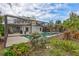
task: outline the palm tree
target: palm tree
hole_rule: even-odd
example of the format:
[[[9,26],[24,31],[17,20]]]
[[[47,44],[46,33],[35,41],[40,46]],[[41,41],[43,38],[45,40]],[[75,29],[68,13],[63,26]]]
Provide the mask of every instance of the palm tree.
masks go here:
[[[56,20],[55,25],[55,30],[58,32],[60,32],[62,28],[62,24],[60,20]]]
[[[50,20],[48,24],[49,31],[52,32],[53,30],[53,26],[54,24],[52,20]]]

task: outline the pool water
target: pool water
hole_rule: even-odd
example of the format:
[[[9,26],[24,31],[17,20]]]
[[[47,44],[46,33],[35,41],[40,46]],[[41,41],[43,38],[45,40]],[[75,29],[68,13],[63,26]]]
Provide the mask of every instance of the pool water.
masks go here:
[[[31,35],[25,35],[23,36],[29,39],[33,38],[32,37]]]
[[[42,32],[41,35],[45,36],[49,36],[54,34],[58,34],[55,32]]]
[[[57,34],[57,32],[41,32],[43,33],[39,33],[44,36],[44,37],[52,35]],[[32,37],[31,35],[25,35],[23,36],[29,39],[33,38]]]

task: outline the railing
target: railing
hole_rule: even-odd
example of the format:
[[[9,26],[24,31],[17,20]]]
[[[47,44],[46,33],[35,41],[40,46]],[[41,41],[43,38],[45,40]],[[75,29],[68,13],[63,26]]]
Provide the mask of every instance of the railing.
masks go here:
[[[30,25],[30,23],[10,23],[7,25]]]

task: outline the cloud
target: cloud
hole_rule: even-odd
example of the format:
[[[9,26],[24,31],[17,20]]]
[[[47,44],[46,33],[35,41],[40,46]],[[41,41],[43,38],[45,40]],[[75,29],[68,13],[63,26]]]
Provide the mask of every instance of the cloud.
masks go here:
[[[16,4],[18,3],[14,3],[12,4],[12,8],[11,10],[10,6],[4,3],[5,4],[0,4],[0,9],[3,13],[4,14],[8,14],[22,16],[34,16],[39,20],[47,21],[51,20],[55,20],[53,21],[60,19],[62,20],[68,18],[70,12],[72,11],[70,6],[68,5],[70,4],[65,3],[67,4],[61,3],[62,4],[58,3],[60,4],[56,3],[57,4],[53,3],[20,3]],[[79,11],[75,12],[79,14]]]

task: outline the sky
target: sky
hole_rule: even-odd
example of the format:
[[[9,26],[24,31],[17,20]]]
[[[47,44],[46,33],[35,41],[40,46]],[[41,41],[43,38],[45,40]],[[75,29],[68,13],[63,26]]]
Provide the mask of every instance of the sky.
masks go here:
[[[20,3],[16,4],[18,3],[14,3],[13,2],[12,7],[5,3],[0,3],[0,10],[4,16],[4,14],[7,14],[19,16],[30,16],[34,17],[38,20],[48,22],[50,20],[54,21],[55,22],[57,20],[61,20],[62,21],[68,18],[70,13],[73,12],[74,12],[79,15],[79,4],[77,3],[69,3],[71,4],[67,3]]]

